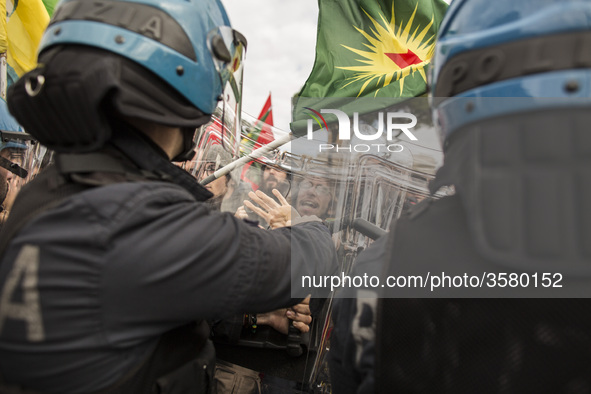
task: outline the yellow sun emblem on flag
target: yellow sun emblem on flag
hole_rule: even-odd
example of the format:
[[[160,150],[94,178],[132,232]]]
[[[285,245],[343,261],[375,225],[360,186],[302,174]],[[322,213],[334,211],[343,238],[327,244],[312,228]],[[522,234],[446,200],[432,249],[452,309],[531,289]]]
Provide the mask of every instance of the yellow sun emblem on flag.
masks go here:
[[[394,81],[400,81],[400,95],[402,95],[405,77],[418,71],[426,83],[425,67],[430,61],[433,54],[435,43],[435,34],[426,37],[434,22],[434,18],[419,32],[422,26],[417,26],[411,34],[411,30],[418,7],[418,3],[413,13],[406,24],[402,23],[396,29],[394,6],[392,4],[392,15],[391,20],[388,24],[384,15],[379,14],[382,24],[373,18],[364,10],[365,14],[369,17],[374,27],[370,34],[360,28],[353,26],[370,44],[363,44],[369,50],[361,50],[342,45],[345,48],[363,57],[355,60],[365,65],[336,67],[336,68],[356,72],[345,86],[360,81],[364,82],[359,91],[358,97],[362,94],[369,84],[374,80],[377,87],[375,94],[382,88]]]

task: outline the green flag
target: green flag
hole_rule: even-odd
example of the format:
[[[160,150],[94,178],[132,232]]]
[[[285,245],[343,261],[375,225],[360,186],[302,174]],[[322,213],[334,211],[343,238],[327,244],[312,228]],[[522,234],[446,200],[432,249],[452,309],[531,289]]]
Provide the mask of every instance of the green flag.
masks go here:
[[[449,5],[442,0],[319,0],[319,18],[316,49],[316,57],[312,72],[298,96],[304,97],[413,97],[426,93],[426,73],[425,69],[433,54],[436,35],[442,18]]]
[[[52,17],[54,10],[58,2],[58,0],[42,0],[45,7],[50,17]]]

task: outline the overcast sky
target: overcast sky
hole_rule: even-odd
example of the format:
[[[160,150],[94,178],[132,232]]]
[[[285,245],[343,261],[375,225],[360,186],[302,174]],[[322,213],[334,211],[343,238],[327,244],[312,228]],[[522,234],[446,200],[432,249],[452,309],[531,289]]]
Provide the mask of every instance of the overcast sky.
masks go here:
[[[248,42],[247,55],[245,65],[243,110],[253,116],[258,116],[270,91],[272,96],[274,124],[285,131],[289,131],[291,97],[300,90],[311,72],[315,56],[315,51],[318,11],[318,0],[222,0],[229,15],[233,28],[244,34]]]
[[[318,13],[317,0],[223,0],[233,27],[247,37],[248,45],[245,66],[243,110],[254,116],[258,116],[270,92],[272,97],[274,125],[285,130],[289,130],[291,97],[301,89],[312,69],[315,56],[316,29]]]

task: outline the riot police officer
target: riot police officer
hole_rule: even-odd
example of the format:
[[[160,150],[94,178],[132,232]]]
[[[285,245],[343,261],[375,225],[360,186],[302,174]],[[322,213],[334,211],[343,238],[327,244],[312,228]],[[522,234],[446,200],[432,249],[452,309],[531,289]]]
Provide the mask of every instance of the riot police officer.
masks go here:
[[[232,28],[219,0],[182,0],[101,1],[65,0],[60,3],[40,45],[39,66],[10,87],[9,109],[28,132],[56,153],[55,164],[42,171],[18,196],[8,221],[11,229],[0,236],[0,383],[2,392],[94,393],[205,392],[211,390],[214,356],[205,321],[247,311],[251,313],[270,311],[300,302],[291,298],[290,270],[296,276],[309,269],[320,275],[326,267],[313,261],[334,264],[335,254],[327,228],[315,221],[267,232],[224,213],[212,212],[203,202],[212,196],[194,177],[170,162],[191,159],[195,129],[207,122],[218,104],[229,123],[226,130],[238,132],[241,90],[240,75],[247,40]]]
[[[439,200],[426,200],[415,206],[357,262],[357,270],[383,273],[382,278],[403,274],[463,274],[485,278],[482,287],[464,286],[436,290],[400,289],[340,300],[336,307],[331,369],[335,393],[412,392],[421,393],[494,392],[589,392],[591,388],[591,320],[586,299],[569,297],[589,297],[589,258],[588,240],[591,235],[588,218],[591,212],[588,196],[591,171],[591,140],[587,129],[590,118],[591,26],[591,3],[584,1],[500,1],[493,4],[480,0],[455,0],[441,25],[433,61],[431,84],[432,106],[443,143],[445,162],[430,187],[433,192],[444,186],[453,186],[456,194]],[[543,275],[560,278],[560,282],[538,282]]]

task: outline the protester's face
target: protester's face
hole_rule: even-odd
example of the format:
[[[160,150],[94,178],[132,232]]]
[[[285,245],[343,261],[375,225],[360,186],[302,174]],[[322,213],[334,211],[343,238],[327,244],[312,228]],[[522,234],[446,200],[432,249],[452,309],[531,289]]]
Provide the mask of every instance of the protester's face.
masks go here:
[[[323,217],[327,215],[332,198],[331,190],[327,181],[320,179],[311,178],[303,181],[299,184],[299,188],[297,196],[296,209],[301,216],[311,215],[315,215],[319,217]]]
[[[270,191],[275,188],[279,188],[279,185],[286,180],[287,176],[285,172],[277,170],[272,167],[266,167],[263,173],[263,190]]]
[[[205,185],[205,188],[211,192],[215,197],[223,196],[227,191],[227,176],[223,176]],[[216,164],[212,162],[205,164],[205,169],[202,174],[200,181],[201,181],[214,173],[216,169]]]

